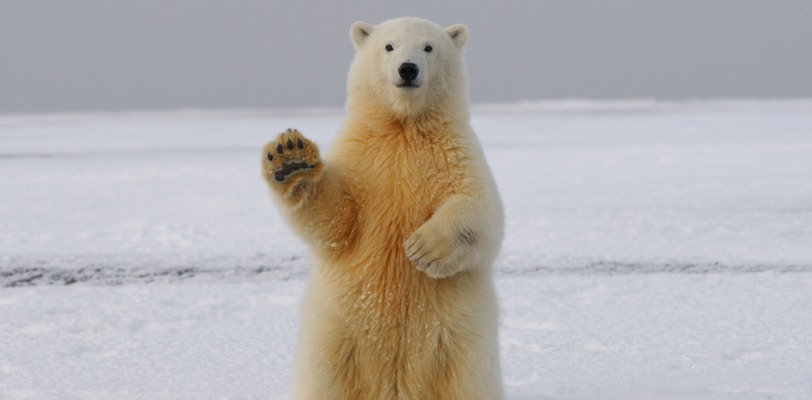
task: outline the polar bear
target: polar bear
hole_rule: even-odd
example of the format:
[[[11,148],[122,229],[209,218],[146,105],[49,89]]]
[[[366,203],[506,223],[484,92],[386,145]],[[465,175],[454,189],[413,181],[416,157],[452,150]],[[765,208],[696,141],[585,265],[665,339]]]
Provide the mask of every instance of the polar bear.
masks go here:
[[[502,389],[497,339],[499,317],[491,269],[503,236],[503,210],[496,186],[469,122],[467,94],[461,51],[469,36],[464,24],[444,28],[420,18],[398,18],[376,26],[356,21],[349,33],[357,52],[348,77],[347,115],[337,138],[323,159],[317,146],[296,130],[286,130],[264,148],[262,156],[263,175],[283,215],[295,233],[308,244],[315,263],[305,295],[294,369],[293,397],[297,399],[385,399],[444,400],[501,399]]]

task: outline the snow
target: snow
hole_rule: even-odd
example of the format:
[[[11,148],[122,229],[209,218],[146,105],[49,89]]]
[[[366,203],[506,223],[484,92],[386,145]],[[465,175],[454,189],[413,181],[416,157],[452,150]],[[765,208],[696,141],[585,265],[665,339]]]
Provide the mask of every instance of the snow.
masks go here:
[[[575,101],[476,106],[472,119],[499,185],[507,215],[506,238],[495,269],[502,313],[500,334],[504,380],[508,399],[803,399],[812,397],[812,228],[812,100],[662,103],[654,101],[608,102]],[[35,115],[0,115],[0,399],[286,399],[300,302],[310,257],[280,219],[258,174],[262,144],[287,127],[295,127],[327,147],[342,121],[339,110],[304,110]]]

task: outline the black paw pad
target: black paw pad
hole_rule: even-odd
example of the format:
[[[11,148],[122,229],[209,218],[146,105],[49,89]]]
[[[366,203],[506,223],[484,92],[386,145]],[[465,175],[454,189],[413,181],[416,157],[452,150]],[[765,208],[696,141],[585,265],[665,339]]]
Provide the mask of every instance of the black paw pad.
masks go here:
[[[292,150],[294,147],[293,141],[290,139],[288,139],[286,143],[287,148],[290,150]]]
[[[291,174],[299,170],[306,169],[311,169],[315,167],[303,161],[298,161],[296,162],[291,162],[283,164],[281,168],[280,168],[274,172],[274,179],[278,182],[282,182]]]
[[[281,155],[282,153],[283,155],[283,148],[282,144],[278,144],[276,148],[276,152]]]
[[[271,163],[274,159],[274,157],[272,153],[268,153],[267,156],[268,161],[271,161]]]
[[[297,138],[297,146],[300,150],[304,148],[304,144],[301,138]]]

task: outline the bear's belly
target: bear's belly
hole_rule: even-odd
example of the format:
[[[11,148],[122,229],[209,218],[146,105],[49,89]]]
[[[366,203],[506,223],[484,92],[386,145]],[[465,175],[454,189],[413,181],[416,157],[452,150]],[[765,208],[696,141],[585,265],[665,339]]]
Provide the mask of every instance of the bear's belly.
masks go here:
[[[333,268],[341,275],[339,297],[336,301],[346,313],[345,317],[352,321],[353,336],[373,340],[382,335],[389,335],[411,343],[415,336],[432,336],[450,311],[449,307],[462,296],[462,284],[466,279],[465,275],[438,280],[430,277],[420,270],[408,259],[404,245],[411,234],[430,218],[435,210],[448,195],[438,181],[424,181],[423,186],[430,195],[416,193],[411,189],[420,185],[415,176],[399,178],[398,184],[378,191],[364,193],[358,220],[358,235],[356,245]],[[429,329],[425,326],[427,321],[436,328]]]
[[[343,282],[336,302],[340,325],[335,332],[341,338],[332,342],[336,352],[343,353],[346,366],[342,371],[349,387],[356,387],[363,391],[359,398],[391,398],[387,393],[411,393],[404,398],[434,398],[431,389],[447,386],[447,372],[458,363],[465,364],[471,350],[481,348],[483,343],[473,343],[483,336],[474,333],[482,331],[482,318],[474,318],[476,303],[481,301],[469,274],[465,272],[446,279],[435,280],[418,271],[409,261],[386,264],[379,272]],[[403,388],[402,382],[411,382],[411,386]]]

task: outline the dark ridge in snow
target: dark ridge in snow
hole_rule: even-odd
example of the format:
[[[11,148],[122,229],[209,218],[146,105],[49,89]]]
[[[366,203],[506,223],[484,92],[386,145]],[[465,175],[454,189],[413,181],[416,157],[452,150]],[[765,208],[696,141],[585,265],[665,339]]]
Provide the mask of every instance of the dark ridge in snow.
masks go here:
[[[192,268],[173,268],[162,270],[133,270],[118,268],[98,267],[94,268],[83,268],[79,270],[65,270],[42,268],[17,268],[7,271],[0,272],[0,281],[3,287],[35,286],[52,285],[70,285],[80,283],[85,283],[103,285],[118,285],[129,283],[173,282],[193,278],[202,274],[211,274],[215,271],[207,270],[199,270]],[[261,270],[246,270],[242,273],[255,275],[263,272]]]
[[[18,266],[0,267],[0,287],[8,288],[28,286],[67,285],[81,284],[107,286],[134,284],[193,282],[266,281],[303,281],[309,270],[298,257],[292,257],[277,265],[248,265],[214,266],[214,260],[201,261],[202,266],[180,265],[160,267],[125,265],[105,265],[103,260],[96,261],[84,260],[89,264],[78,268],[63,268],[37,265],[49,264],[45,260],[20,259]],[[717,262],[693,263],[639,263],[606,261],[564,267],[542,266],[526,268],[497,267],[496,274],[501,277],[588,276],[605,276],[663,274],[697,274],[812,273],[812,265],[770,265],[764,264],[742,265],[728,265]]]
[[[276,257],[265,254],[255,254],[248,256],[209,255],[191,258],[166,255],[147,256],[117,255],[31,257],[25,256],[7,256],[0,258],[0,287],[9,287],[82,284],[110,286],[114,285],[160,283],[172,283],[184,281],[217,282],[256,280],[285,281],[303,280],[308,271],[307,262],[297,255]]]
[[[302,279],[304,274],[289,268],[281,267],[261,266],[259,267],[236,267],[228,269],[213,269],[189,267],[172,267],[159,269],[151,268],[91,267],[74,270],[68,270],[55,268],[27,267],[14,268],[0,271],[0,287],[11,287],[84,284],[109,286],[114,285],[160,283],[176,283],[181,281],[194,280],[203,282],[210,281],[241,281],[255,279],[259,277],[264,280],[285,281]]]
[[[757,264],[747,265],[730,265],[717,262],[675,263],[615,262],[608,261],[604,262],[596,262],[580,266],[564,267],[542,266],[514,269],[509,267],[497,269],[499,273],[505,276],[530,276],[599,275],[609,276],[618,275],[667,274],[738,274],[761,273],[812,273],[812,264],[780,265]]]

